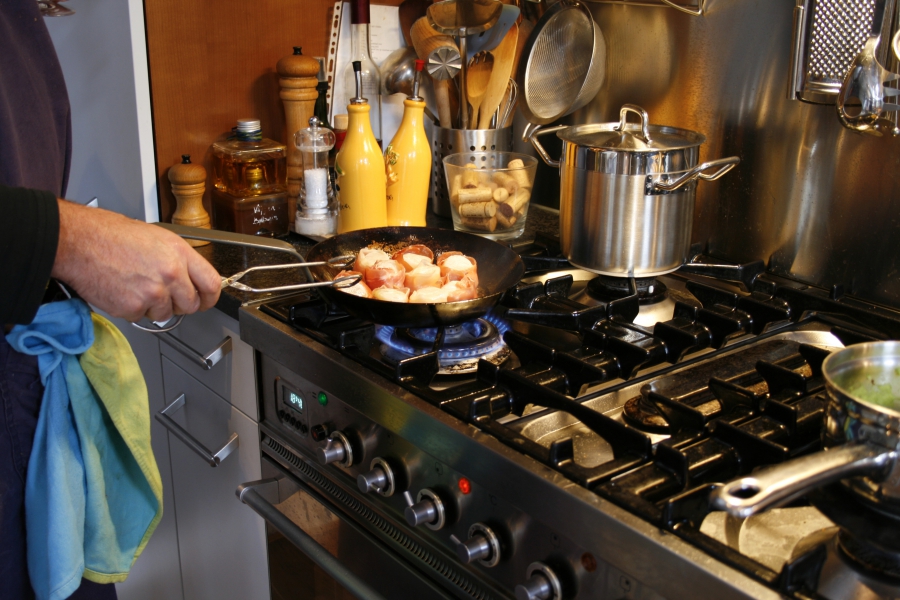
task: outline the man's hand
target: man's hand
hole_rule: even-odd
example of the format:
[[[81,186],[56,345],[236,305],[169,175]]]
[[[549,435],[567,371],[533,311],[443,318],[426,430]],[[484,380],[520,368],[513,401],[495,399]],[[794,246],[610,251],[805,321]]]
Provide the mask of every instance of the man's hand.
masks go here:
[[[213,307],[219,296],[222,281],[214,268],[180,237],[157,226],[130,219],[122,215],[96,208],[88,208],[59,199],[60,235],[52,276],[72,287],[86,301],[113,316],[138,322],[144,315],[154,321],[166,321],[176,314],[187,314]]]

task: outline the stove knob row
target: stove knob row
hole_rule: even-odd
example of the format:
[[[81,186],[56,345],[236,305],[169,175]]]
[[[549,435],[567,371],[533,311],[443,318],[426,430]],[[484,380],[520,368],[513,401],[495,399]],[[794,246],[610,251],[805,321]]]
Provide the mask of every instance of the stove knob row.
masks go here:
[[[465,564],[470,564],[476,561],[486,567],[492,567],[497,565],[501,557],[501,550],[499,540],[493,530],[481,523],[476,523],[469,528],[467,541],[463,542],[451,535],[451,539],[456,543],[456,549],[459,560]]]
[[[357,480],[358,487],[362,493],[376,492],[381,495],[387,497],[392,495],[396,489],[395,477],[393,471],[385,460],[381,458],[374,458],[370,465],[370,471],[364,474],[358,475]]]
[[[515,595],[517,600],[560,600],[562,597],[562,590],[560,581],[554,572],[546,564],[539,562],[534,562],[527,568],[527,581],[515,587]]]
[[[414,527],[424,524],[429,528],[433,530],[438,530],[442,528],[446,521],[446,512],[443,502],[438,495],[431,490],[424,489],[418,492],[415,503],[413,502],[412,497],[408,492],[404,492],[404,497],[408,505],[404,513],[407,521],[410,526]]]
[[[334,463],[342,467],[346,468],[353,465],[353,451],[349,440],[345,434],[340,431],[334,431],[327,439],[326,445],[316,450],[318,460],[321,464],[326,465]]]

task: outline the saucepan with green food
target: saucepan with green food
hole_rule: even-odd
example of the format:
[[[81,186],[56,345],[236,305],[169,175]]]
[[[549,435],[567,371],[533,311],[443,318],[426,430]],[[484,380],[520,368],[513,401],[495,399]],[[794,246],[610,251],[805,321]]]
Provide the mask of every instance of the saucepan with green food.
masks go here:
[[[897,459],[900,448],[900,342],[885,341],[853,345],[833,353],[826,358],[822,367],[827,395],[827,403],[822,435],[825,450],[767,468],[728,483],[715,491],[712,498],[714,506],[739,517],[747,517],[771,507],[783,505],[818,487],[839,481],[856,494],[900,502],[900,463]]]

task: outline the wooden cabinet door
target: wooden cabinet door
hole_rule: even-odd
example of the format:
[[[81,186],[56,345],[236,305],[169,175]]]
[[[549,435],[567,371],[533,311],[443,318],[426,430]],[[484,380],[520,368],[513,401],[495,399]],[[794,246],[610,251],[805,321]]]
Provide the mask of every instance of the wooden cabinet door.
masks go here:
[[[256,423],[195,379],[167,358],[161,357],[166,400],[169,404],[183,396],[183,404],[170,416],[182,429],[181,437],[169,431],[169,442],[184,596],[185,600],[263,599],[270,598],[264,521],[236,498],[235,489],[243,482],[259,479],[261,468],[258,427]],[[215,454],[233,435],[238,434],[238,446],[214,468],[190,446],[198,443]],[[181,439],[186,433],[191,438],[186,442]]]

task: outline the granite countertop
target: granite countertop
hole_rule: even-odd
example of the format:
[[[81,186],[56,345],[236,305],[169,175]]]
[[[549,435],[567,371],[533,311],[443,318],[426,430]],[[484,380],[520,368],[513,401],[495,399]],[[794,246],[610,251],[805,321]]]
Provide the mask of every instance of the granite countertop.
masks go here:
[[[217,270],[223,276],[229,276],[251,267],[295,262],[294,258],[279,252],[214,243],[196,248]],[[511,246],[532,242],[537,234],[554,238],[558,237],[559,214],[557,210],[532,203],[529,211],[523,236],[512,241]],[[236,319],[241,306],[256,304],[296,292],[288,291],[257,293],[240,291],[230,287],[223,290],[215,308]],[[286,269],[252,273],[241,281],[255,288],[282,286],[305,282],[305,277],[301,269]],[[317,242],[300,234],[291,233],[281,238],[289,242],[304,256]],[[429,213],[426,220],[429,227],[452,228],[452,221]]]

